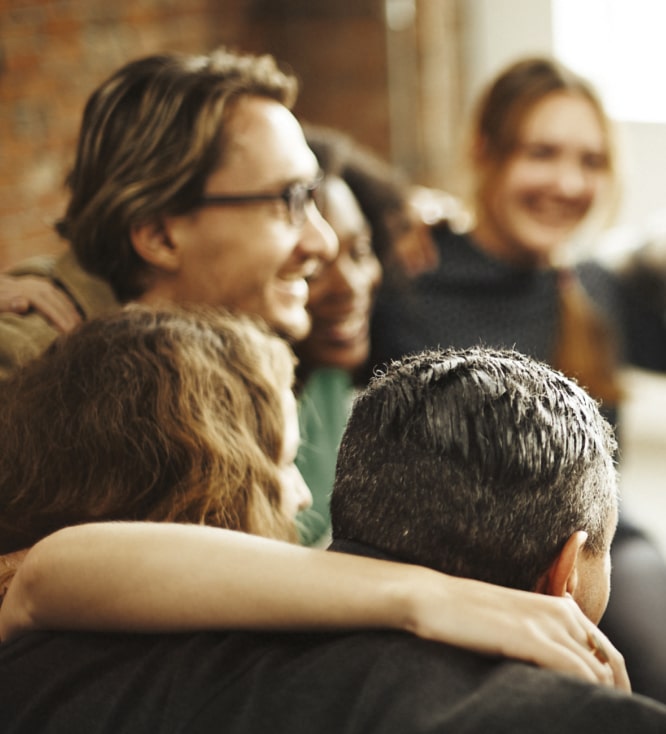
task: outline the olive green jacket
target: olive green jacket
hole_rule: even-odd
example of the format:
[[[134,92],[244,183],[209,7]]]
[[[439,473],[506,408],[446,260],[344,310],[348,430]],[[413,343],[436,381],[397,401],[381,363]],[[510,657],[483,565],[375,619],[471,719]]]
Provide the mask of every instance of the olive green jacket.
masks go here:
[[[103,280],[84,271],[70,252],[60,256],[38,256],[25,261],[12,269],[11,274],[17,276],[36,276],[46,278],[70,297],[83,319],[88,319],[108,311],[119,308],[119,304],[109,284]],[[0,379],[8,378],[16,368],[42,353],[56,337],[59,333],[47,319],[37,312],[33,310],[23,315],[6,313],[0,315]]]

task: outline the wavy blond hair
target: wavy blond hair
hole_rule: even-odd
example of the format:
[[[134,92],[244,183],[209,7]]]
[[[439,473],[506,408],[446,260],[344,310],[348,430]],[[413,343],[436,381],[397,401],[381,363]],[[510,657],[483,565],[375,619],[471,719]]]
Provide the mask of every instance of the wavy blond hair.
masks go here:
[[[90,321],[74,332],[59,338],[45,353],[0,385],[0,553],[27,546],[62,526],[97,520],[154,520],[206,524],[295,541],[294,520],[282,515],[279,466],[285,429],[284,392],[292,386],[294,359],[289,347],[254,318],[201,308],[157,310],[133,305],[116,314]]]

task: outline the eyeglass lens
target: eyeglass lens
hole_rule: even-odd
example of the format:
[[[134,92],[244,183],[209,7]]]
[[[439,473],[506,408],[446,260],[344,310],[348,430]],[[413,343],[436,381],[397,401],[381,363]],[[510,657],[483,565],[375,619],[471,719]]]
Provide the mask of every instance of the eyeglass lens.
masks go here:
[[[309,202],[313,200],[314,193],[316,186],[308,185],[301,183],[295,183],[286,190],[285,195],[288,206],[290,218],[292,222],[295,226],[300,226],[304,223],[306,216],[306,207]]]

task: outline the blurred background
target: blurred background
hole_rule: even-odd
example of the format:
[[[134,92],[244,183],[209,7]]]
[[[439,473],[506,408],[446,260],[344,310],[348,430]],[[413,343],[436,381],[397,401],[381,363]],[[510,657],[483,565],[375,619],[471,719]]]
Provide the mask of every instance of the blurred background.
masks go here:
[[[0,0],[0,271],[29,255],[63,249],[51,226],[64,207],[62,183],[72,160],[80,116],[88,94],[117,67],[135,57],[162,50],[207,51],[220,43],[252,52],[270,52],[301,79],[301,95],[295,112],[304,120],[342,128],[408,172],[415,182],[457,192],[462,134],[471,101],[488,78],[515,57],[532,52],[553,54],[595,82],[618,126],[624,165],[624,198],[615,226],[591,243],[602,255],[614,256],[666,227],[666,97],[661,82],[666,66],[666,2],[657,0],[347,0]],[[629,398],[625,412],[624,502],[666,548],[666,379],[634,370],[625,376]]]

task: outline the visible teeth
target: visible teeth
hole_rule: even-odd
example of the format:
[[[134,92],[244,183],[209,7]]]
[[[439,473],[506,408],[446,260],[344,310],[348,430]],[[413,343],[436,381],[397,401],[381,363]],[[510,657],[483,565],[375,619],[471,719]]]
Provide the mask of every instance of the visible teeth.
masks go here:
[[[321,262],[317,260],[311,260],[304,266],[303,271],[299,273],[299,277],[310,279],[316,275],[319,271],[321,267]]]
[[[280,291],[294,298],[298,298],[304,302],[307,300],[309,293],[309,287],[305,279],[302,276],[294,277],[283,276],[279,281],[278,287]]]
[[[544,201],[528,203],[528,207],[534,215],[552,226],[562,226],[572,222],[578,222],[585,214],[586,209],[583,205],[565,204],[556,202]]]
[[[360,333],[364,332],[367,324],[367,320],[365,314],[353,314],[342,321],[331,325],[327,330],[329,334],[330,338],[337,340],[344,341],[357,337]]]

